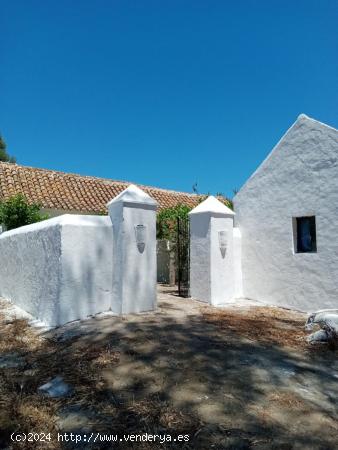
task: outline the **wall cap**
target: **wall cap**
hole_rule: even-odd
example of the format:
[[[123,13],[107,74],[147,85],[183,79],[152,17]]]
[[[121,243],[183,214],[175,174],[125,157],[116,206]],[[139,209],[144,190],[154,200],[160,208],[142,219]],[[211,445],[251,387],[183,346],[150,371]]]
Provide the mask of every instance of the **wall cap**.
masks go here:
[[[232,210],[219,201],[216,197],[212,196],[209,196],[209,197],[192,210],[189,214],[191,215],[194,214],[208,213],[211,214],[216,213],[217,215],[224,216],[234,216],[235,214]]]
[[[112,204],[119,203],[127,204],[131,205],[140,204],[151,206],[155,209],[158,205],[157,201],[156,201],[150,196],[145,192],[135,185],[131,184],[122,192],[114,198],[107,203],[107,207],[111,206]]]

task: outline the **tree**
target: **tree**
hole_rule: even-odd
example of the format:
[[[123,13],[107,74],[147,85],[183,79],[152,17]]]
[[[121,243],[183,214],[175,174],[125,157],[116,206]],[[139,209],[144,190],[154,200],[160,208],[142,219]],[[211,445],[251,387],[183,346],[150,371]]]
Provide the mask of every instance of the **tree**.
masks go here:
[[[175,285],[176,269],[176,248],[178,228],[177,225],[178,219],[188,220],[188,214],[192,208],[182,204],[175,205],[176,206],[160,210],[157,216],[157,239],[164,239],[168,241],[169,259],[169,283],[171,286]]]
[[[157,216],[157,239],[167,239],[174,242],[176,241],[177,231],[177,218],[188,219],[188,214],[192,208],[188,206],[182,204],[178,204],[178,205],[160,210]]]
[[[4,140],[0,134],[0,161],[12,163],[15,163],[16,161],[15,157],[12,157],[7,153],[6,148],[6,144]]]
[[[41,206],[38,204],[29,204],[23,194],[18,194],[1,203],[0,204],[0,224],[3,224],[7,230],[9,230],[44,220],[49,218],[49,216],[45,214],[41,214],[40,211]]]

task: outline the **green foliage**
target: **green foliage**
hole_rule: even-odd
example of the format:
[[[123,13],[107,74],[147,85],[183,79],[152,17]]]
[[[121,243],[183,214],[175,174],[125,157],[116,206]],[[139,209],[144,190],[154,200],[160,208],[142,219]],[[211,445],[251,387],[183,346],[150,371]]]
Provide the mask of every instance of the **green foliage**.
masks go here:
[[[16,159],[8,154],[6,150],[6,144],[4,140],[0,134],[0,161],[14,163],[16,162]]]
[[[157,239],[167,239],[172,241],[176,241],[177,231],[177,219],[180,218],[185,219],[188,215],[192,208],[182,204],[176,205],[178,206],[162,209],[157,215]]]
[[[234,210],[234,207],[233,198],[231,199],[227,199],[228,203],[229,204],[225,204],[231,209]],[[233,189],[233,197],[235,197],[238,192],[238,189]]]
[[[45,214],[41,214],[40,211],[41,206],[37,204],[28,204],[26,198],[22,194],[18,194],[1,203],[0,204],[0,224],[3,224],[7,230],[10,230],[21,226],[26,225],[44,220],[49,218],[49,216]]]
[[[157,216],[157,239],[167,239],[173,242],[177,241],[176,240],[177,234],[177,218],[185,219],[188,217],[188,213],[194,208],[181,204],[177,205],[177,206],[160,210]],[[217,194],[218,199],[228,207],[233,210],[233,204],[232,200],[225,197],[220,193]],[[198,201],[199,204],[204,201],[210,194],[200,195]]]
[[[234,206],[233,201],[232,199],[227,199],[227,203],[225,203],[226,206],[232,210],[234,210]]]

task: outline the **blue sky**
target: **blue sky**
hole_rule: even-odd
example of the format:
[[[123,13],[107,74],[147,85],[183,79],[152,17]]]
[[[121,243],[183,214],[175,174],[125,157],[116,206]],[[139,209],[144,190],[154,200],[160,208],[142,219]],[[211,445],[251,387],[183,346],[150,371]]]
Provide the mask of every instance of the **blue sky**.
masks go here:
[[[27,0],[0,0],[1,14],[0,53],[0,130],[7,143],[9,152],[15,155],[21,164],[130,181],[190,192],[195,181],[200,192],[231,194],[233,188],[239,188],[256,168],[301,112],[338,128],[338,10],[336,0],[232,1],[183,1]]]

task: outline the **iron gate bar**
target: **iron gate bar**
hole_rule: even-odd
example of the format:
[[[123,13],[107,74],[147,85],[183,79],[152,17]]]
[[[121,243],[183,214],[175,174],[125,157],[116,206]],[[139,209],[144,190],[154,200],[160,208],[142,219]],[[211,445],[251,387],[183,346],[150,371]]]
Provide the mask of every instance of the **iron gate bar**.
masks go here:
[[[190,296],[190,254],[190,224],[188,218],[177,218],[177,260],[178,290],[179,296],[186,297]]]

